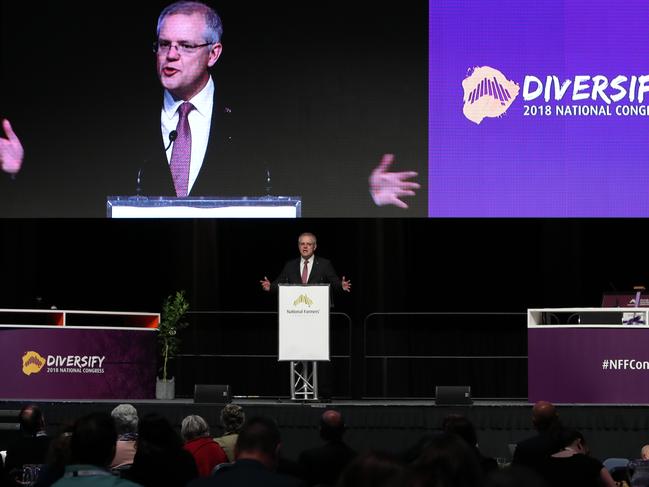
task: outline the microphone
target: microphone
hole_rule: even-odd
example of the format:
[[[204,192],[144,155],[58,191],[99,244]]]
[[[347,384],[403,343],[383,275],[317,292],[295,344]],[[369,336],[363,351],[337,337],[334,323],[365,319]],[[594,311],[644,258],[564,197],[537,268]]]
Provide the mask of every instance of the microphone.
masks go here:
[[[270,168],[267,167],[265,173],[266,171],[266,178],[265,180],[266,184],[265,188],[266,192],[266,196],[270,196],[271,194],[272,187],[271,180],[271,175]]]
[[[143,165],[139,168],[136,179],[136,195],[140,197],[142,190],[142,176],[144,171],[144,167],[149,160],[145,160]],[[177,138],[178,134],[176,130],[172,130],[168,135],[169,141],[168,145],[165,147],[163,152],[166,153],[169,148],[172,144]]]
[[[176,130],[172,130],[169,134],[169,144],[166,146],[165,151],[166,152],[174,141],[177,139],[178,134]]]

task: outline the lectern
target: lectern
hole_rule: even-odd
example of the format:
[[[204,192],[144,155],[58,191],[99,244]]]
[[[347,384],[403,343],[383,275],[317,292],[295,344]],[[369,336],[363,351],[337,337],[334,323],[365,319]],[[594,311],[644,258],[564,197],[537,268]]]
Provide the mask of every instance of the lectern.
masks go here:
[[[155,197],[133,196],[108,196],[107,201],[107,218],[297,218],[301,217],[301,197],[297,196],[232,197]]]
[[[318,400],[317,361],[330,361],[329,344],[329,317],[330,307],[329,296],[330,284],[300,285],[280,284],[278,295],[279,346],[278,361],[290,361],[290,388],[292,400]]]

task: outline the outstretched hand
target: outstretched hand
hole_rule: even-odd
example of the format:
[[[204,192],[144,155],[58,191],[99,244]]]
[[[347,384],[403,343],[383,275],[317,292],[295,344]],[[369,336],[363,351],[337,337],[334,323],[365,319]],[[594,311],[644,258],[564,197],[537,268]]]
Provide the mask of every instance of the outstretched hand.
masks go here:
[[[10,174],[15,174],[19,172],[21,168],[24,156],[24,149],[19,139],[14,132],[9,121],[5,119],[2,121],[2,125],[6,138],[0,136],[0,166],[2,170]]]
[[[372,172],[369,178],[370,193],[374,201],[377,206],[393,205],[407,210],[408,206],[401,198],[407,196],[415,196],[415,190],[420,188],[419,183],[407,180],[419,175],[416,171],[389,172],[389,168],[393,163],[395,159],[394,154],[384,154],[380,163]]]
[[[271,283],[266,276],[265,276],[263,280],[259,281],[264,291],[270,291],[271,285]]]
[[[350,292],[351,290],[351,281],[345,279],[345,276],[342,277],[342,283],[341,281],[343,291]]]

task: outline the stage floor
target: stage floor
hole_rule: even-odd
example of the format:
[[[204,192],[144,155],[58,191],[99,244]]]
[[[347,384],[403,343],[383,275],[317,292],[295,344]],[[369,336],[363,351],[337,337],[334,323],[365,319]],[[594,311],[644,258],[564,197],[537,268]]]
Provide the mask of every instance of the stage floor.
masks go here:
[[[481,449],[485,455],[510,459],[510,445],[534,434],[531,424],[531,404],[525,401],[495,400],[477,400],[471,405],[453,406],[436,404],[431,400],[335,400],[330,402],[292,401],[287,398],[236,398],[232,401],[243,406],[248,416],[267,415],[276,418],[282,432],[282,447],[284,456],[294,460],[301,450],[319,444],[318,431],[319,417],[325,408],[335,408],[343,412],[348,428],[345,440],[356,450],[376,449],[400,452],[411,446],[423,435],[438,430],[444,417],[451,413],[463,413],[475,424]],[[564,425],[582,431],[591,448],[593,455],[601,459],[612,457],[638,457],[642,446],[649,442],[649,407],[645,405],[594,404],[557,404],[559,414]],[[0,445],[11,437],[17,411],[27,402],[39,404],[45,411],[49,434],[55,434],[62,426],[91,411],[108,411],[121,402],[129,402],[136,406],[141,416],[151,412],[161,413],[178,427],[185,415],[196,414],[203,416],[211,426],[213,435],[220,435],[219,416],[222,404],[196,403],[191,399],[176,399],[171,401],[145,400],[114,401],[102,400],[49,401],[45,399],[24,401],[0,401],[0,419],[5,424],[0,429]]]

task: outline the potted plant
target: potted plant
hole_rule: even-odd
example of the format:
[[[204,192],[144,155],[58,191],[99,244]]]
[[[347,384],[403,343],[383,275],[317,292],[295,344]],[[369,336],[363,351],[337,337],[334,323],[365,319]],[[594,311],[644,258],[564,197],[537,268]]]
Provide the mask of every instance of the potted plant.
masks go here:
[[[162,307],[160,324],[158,330],[158,344],[160,351],[162,364],[161,371],[161,377],[157,377],[156,384],[156,399],[173,399],[175,395],[174,377],[168,378],[168,369],[169,361],[175,357],[179,346],[180,340],[178,336],[178,332],[188,326],[188,322],[182,320],[189,307],[184,291],[179,291],[174,294],[167,296]]]

